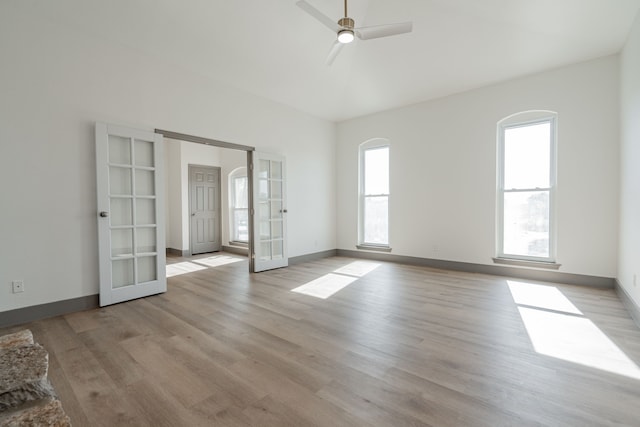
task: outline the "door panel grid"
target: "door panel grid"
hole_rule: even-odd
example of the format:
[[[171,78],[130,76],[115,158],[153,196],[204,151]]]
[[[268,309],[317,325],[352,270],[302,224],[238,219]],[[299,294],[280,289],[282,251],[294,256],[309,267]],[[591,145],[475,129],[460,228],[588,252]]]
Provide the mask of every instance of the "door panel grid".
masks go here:
[[[259,271],[286,266],[288,262],[286,247],[286,214],[284,162],[283,157],[260,153],[256,153],[254,161],[254,183],[255,188],[254,195],[254,207],[256,211],[254,217],[255,222],[254,229],[256,233],[255,258],[255,271]]]
[[[162,138],[154,133],[97,123],[96,128],[96,148],[98,191],[100,264],[100,304],[105,305],[166,291],[166,277],[163,273],[165,257],[161,191],[159,187],[160,177]]]

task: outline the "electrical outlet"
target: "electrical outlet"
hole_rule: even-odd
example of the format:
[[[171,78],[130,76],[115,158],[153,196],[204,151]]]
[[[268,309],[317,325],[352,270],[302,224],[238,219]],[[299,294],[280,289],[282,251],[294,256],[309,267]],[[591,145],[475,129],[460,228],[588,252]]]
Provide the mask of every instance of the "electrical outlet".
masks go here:
[[[13,293],[19,293],[24,292],[24,281],[22,280],[16,280],[12,282]]]

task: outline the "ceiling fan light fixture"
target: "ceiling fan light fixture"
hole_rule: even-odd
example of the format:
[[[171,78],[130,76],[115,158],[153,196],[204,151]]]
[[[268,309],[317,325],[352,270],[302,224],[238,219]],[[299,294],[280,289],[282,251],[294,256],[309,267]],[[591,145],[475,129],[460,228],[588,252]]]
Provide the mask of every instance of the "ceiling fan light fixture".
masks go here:
[[[346,44],[350,43],[354,40],[355,36],[354,35],[354,31],[349,29],[343,29],[338,32],[338,41],[341,43]]]

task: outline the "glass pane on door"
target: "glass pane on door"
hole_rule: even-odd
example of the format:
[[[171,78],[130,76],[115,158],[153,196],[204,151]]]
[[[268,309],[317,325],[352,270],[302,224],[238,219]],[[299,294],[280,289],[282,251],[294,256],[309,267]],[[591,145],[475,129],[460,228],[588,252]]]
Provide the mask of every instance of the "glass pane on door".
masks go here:
[[[259,162],[258,177],[261,179],[265,179],[269,178],[270,164],[271,163],[267,160],[260,160]]]
[[[270,241],[266,241],[268,242],[261,242],[260,245],[260,259],[264,260],[268,260],[272,259],[271,249],[271,245]]]
[[[132,195],[132,187],[131,168],[125,168],[121,167],[111,166],[109,169],[109,191],[110,195]]]
[[[130,259],[118,260],[112,260],[112,288],[118,288],[133,285],[134,283],[134,261],[131,257]]]
[[[133,256],[133,229],[130,228],[126,229],[111,229],[111,257],[126,256]]]
[[[274,240],[272,243],[272,259],[279,259],[283,257],[283,241],[281,240]]]
[[[154,172],[149,170],[144,170],[136,169],[135,173],[136,185],[136,195],[141,196],[151,196],[155,195],[155,187]]]
[[[109,147],[109,157],[108,161],[112,164],[131,165],[131,151],[130,138],[123,137],[114,135],[108,135]]]
[[[110,198],[110,222],[111,226],[127,226],[133,224],[132,203],[132,199],[128,198]]]
[[[147,253],[152,253],[156,252],[156,227],[149,227],[147,228],[137,228],[136,231],[137,242],[136,245],[136,254]]]
[[[276,161],[272,161],[271,164],[271,178],[274,179],[282,179],[282,162]]]
[[[150,167],[154,167],[154,153],[153,142],[149,141],[139,140],[135,140],[135,162],[136,166]]]
[[[282,239],[283,235],[283,226],[282,221],[280,221],[274,220],[271,224],[271,237],[274,239]]]
[[[141,199],[137,198],[136,201],[136,225],[154,225],[156,220],[155,213],[155,199]]]
[[[138,283],[143,283],[155,280],[157,279],[157,273],[156,256],[146,256],[137,258],[138,272]]]

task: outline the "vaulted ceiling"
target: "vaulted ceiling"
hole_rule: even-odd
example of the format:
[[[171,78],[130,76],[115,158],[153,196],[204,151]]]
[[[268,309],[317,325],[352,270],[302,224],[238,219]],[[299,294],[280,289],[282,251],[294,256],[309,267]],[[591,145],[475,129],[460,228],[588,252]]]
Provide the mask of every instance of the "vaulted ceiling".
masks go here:
[[[325,61],[336,35],[295,5],[296,0],[69,0],[44,1],[31,0],[32,12],[84,32],[128,46],[146,54],[161,57],[226,84],[326,119],[338,121],[444,96],[537,72],[616,53],[622,48],[640,6],[640,0],[349,0],[349,13],[358,26],[413,21],[413,32],[392,37],[355,42],[346,46],[330,68]],[[307,0],[310,4],[337,21],[343,14],[343,0]]]

